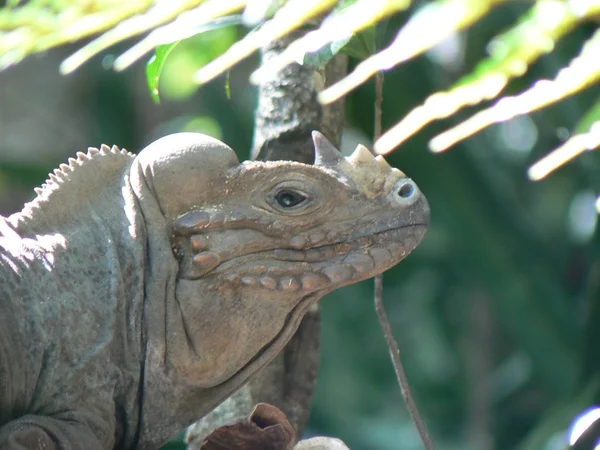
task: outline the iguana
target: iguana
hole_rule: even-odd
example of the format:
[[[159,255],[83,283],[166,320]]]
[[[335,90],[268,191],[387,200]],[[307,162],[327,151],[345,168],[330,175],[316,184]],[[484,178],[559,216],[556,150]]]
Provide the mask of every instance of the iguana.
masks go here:
[[[136,156],[116,147],[91,149],[59,167],[37,191],[37,197],[16,214],[0,219],[0,449],[155,449],[229,396],[278,353],[294,333],[306,311],[326,293],[384,271],[402,260],[423,238],[429,219],[429,205],[413,181],[362,146],[346,159],[319,132],[313,132],[316,157],[313,166],[291,161],[240,163],[232,149],[216,139],[193,133],[174,134],[155,141]]]

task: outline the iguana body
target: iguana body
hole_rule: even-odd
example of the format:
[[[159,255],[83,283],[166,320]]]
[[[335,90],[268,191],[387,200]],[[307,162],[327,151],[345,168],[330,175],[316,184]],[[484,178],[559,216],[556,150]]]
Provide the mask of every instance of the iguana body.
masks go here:
[[[135,156],[114,147],[90,151],[62,165],[22,211],[0,221],[0,449],[67,449],[156,448],[225,399],[284,348],[308,308],[329,291],[380,273],[398,262],[420,242],[429,219],[428,205],[412,181],[361,147],[346,160],[319,133],[315,133],[316,165],[287,162],[238,162],[234,152],[219,141],[202,135],[187,133],[164,137]]]

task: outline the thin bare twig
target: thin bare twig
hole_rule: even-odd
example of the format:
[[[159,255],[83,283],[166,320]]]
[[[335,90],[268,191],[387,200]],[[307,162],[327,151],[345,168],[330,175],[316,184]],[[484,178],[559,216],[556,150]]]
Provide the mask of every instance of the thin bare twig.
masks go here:
[[[466,365],[466,371],[471,388],[468,400],[468,419],[469,439],[472,447],[481,450],[494,450],[493,434],[491,429],[493,417],[492,396],[490,380],[493,367],[494,330],[493,316],[485,293],[476,288],[468,297],[469,311],[467,333],[463,346],[465,351]]]
[[[425,424],[420,415],[411,393],[408,380],[400,359],[400,351],[393,335],[392,330],[383,303],[383,276],[380,274],[374,278],[374,297],[375,309],[385,337],[401,392],[408,411],[417,429],[426,450],[434,450],[434,444]],[[374,134],[374,142],[380,137],[382,129],[381,120],[382,113],[383,85],[383,75],[380,71],[375,77],[375,89]]]

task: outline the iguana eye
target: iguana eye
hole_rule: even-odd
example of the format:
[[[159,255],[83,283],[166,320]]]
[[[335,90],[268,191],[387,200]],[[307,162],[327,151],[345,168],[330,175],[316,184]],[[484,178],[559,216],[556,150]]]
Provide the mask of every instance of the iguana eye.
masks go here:
[[[420,197],[419,195],[420,193],[415,183],[410,179],[405,178],[398,181],[393,191],[393,195],[396,201],[403,205],[410,205]]]
[[[300,192],[294,190],[288,189],[284,189],[275,194],[275,199],[280,206],[284,208],[292,208],[303,203],[307,199],[306,195]]]

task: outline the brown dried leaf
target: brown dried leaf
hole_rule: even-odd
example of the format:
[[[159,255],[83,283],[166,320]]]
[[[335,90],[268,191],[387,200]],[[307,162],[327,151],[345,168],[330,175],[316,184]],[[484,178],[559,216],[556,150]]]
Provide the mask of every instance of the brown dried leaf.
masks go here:
[[[295,434],[292,426],[283,412],[274,406],[266,403],[258,403],[248,419],[234,424],[221,427],[212,432],[203,442],[201,450],[291,450],[295,441]]]

